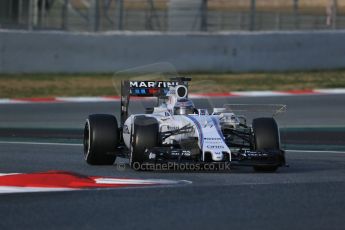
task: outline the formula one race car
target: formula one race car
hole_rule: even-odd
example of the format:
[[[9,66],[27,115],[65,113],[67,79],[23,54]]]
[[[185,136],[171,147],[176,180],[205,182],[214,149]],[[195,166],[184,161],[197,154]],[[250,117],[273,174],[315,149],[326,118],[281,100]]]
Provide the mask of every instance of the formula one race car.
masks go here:
[[[84,131],[84,156],[87,163],[93,165],[109,165],[113,164],[117,156],[129,158],[130,166],[135,169],[143,169],[139,166],[147,164],[160,164],[170,162],[180,163],[185,162],[202,164],[209,163],[215,164],[227,162],[231,165],[252,166],[258,171],[276,171],[278,167],[285,165],[285,153],[280,147],[280,139],[278,126],[274,118],[270,117],[254,118],[251,126],[247,125],[246,118],[235,114],[226,106],[222,108],[215,108],[210,112],[206,109],[197,109],[188,97],[188,84],[191,79],[183,77],[176,77],[166,81],[134,81],[126,80],[121,82],[121,118],[119,127],[117,120],[114,115],[97,114],[91,115],[87,118]],[[158,102],[156,107],[146,109],[146,113],[128,115],[128,108],[131,96],[140,97],[156,97]]]

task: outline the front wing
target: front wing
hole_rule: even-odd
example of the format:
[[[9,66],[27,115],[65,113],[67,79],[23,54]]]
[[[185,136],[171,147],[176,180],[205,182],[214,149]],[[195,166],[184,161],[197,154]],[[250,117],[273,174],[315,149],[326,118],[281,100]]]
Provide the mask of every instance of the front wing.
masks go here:
[[[201,154],[197,155],[193,154],[193,151],[189,149],[185,149],[169,147],[154,147],[152,148],[146,149],[145,154],[148,161],[147,163],[165,163],[169,162],[182,163],[222,163],[226,162],[231,165],[238,166],[285,166],[285,151],[281,150],[261,150],[263,151],[242,150],[232,153],[231,162],[225,154],[222,161],[213,161],[209,162],[201,161]]]

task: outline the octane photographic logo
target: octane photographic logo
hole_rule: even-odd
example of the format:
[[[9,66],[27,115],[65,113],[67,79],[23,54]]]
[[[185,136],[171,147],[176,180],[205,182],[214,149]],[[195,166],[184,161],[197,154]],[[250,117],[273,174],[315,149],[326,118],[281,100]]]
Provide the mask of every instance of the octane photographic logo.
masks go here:
[[[152,171],[229,171],[231,170],[230,166],[230,162],[212,163],[178,163],[174,162],[162,163],[147,163],[141,164],[138,162],[134,162],[133,165],[133,169],[147,171],[145,170]]]

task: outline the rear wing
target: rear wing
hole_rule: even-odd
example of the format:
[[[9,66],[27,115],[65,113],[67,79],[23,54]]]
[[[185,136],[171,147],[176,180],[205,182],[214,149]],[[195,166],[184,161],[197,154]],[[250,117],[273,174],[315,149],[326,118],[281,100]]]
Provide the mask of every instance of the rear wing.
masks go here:
[[[165,96],[168,92],[170,87],[172,86],[176,86],[180,84],[180,82],[174,81],[127,81],[127,80],[122,82],[122,89],[124,89],[124,95],[140,97],[156,97]]]
[[[123,125],[125,121],[128,117],[128,108],[131,96],[140,97],[153,97],[162,98],[166,97],[167,93],[168,93],[171,86],[184,85],[188,88],[188,82],[191,81],[191,78],[179,77],[170,78],[170,81],[145,81],[125,80],[121,82],[121,125]]]

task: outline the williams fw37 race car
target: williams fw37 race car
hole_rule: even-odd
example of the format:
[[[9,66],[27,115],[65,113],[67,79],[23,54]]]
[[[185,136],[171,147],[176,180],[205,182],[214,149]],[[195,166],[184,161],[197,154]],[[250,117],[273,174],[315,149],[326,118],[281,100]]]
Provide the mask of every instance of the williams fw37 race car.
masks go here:
[[[231,109],[231,105],[226,105],[222,108],[213,108],[213,111],[195,107],[193,103],[188,97],[188,84],[191,79],[183,77],[176,77],[166,81],[138,81],[124,80],[121,84],[121,110],[120,125],[114,115],[98,114],[90,115],[86,121],[84,132],[84,157],[87,163],[93,165],[112,165],[115,161],[117,156],[129,158],[129,164],[134,169],[146,169],[142,166],[148,165],[167,164],[173,162],[177,164],[187,163],[194,164],[214,164],[225,163],[231,166],[252,166],[257,171],[275,172],[279,166],[285,166],[285,153],[280,146],[280,140],[279,129],[274,118],[270,117],[253,118],[251,125],[247,125],[247,117],[235,114]],[[129,115],[128,109],[131,97],[157,97],[157,106],[152,108],[146,108],[145,113]]]

